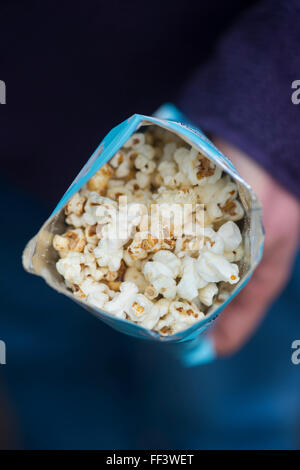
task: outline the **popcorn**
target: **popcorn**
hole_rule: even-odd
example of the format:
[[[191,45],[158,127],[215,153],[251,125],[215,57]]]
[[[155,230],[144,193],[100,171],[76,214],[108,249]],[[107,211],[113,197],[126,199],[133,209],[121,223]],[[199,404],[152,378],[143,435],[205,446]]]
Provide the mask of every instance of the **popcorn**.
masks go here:
[[[173,272],[171,266],[166,265],[163,263],[159,261],[148,261],[145,265],[143,271],[144,274],[147,280],[152,281],[159,276],[165,276],[173,279],[174,278],[176,277],[176,273]]]
[[[218,282],[223,281],[228,282],[231,284],[235,284],[240,280],[238,275],[239,271],[238,265],[228,262],[227,259],[220,255],[212,253],[207,251],[208,252],[200,253],[196,263],[196,269],[199,274],[205,281],[210,282]]]
[[[99,268],[97,265],[95,258],[93,257],[94,258],[90,258],[90,260],[85,260],[85,266],[82,270],[83,276],[86,277],[90,277],[96,281],[100,281],[107,278],[108,269],[106,268]]]
[[[86,200],[86,196],[82,196],[78,193],[74,193],[76,194],[69,200],[65,207],[65,214],[67,215],[74,214],[77,216],[81,216],[84,210],[84,205]]]
[[[83,252],[86,242],[84,234],[81,229],[73,229],[75,230],[70,230],[61,236],[59,235],[55,235],[53,241],[53,245],[56,250],[64,252],[64,251]]]
[[[230,221],[224,223],[219,229],[217,233],[223,239],[224,243],[224,247],[226,251],[232,251],[236,249],[240,245],[242,241],[242,237],[239,228],[234,222]]]
[[[186,236],[184,236],[177,239],[176,242],[175,250],[174,251],[178,258],[184,258],[187,254],[191,256],[197,255],[200,248],[203,243],[199,242],[198,246],[195,247],[194,244],[195,240],[193,238]]]
[[[179,147],[174,153],[174,159],[178,166],[181,172],[184,165],[185,162],[186,164],[190,157],[190,151],[188,148],[184,147]],[[186,172],[182,172],[185,174],[186,174]]]
[[[144,133],[134,133],[123,146],[127,149],[132,147],[133,149],[137,149],[142,145],[144,145],[145,141],[145,137]]]
[[[139,153],[144,155],[145,156],[149,159],[153,159],[154,158],[156,154],[156,150],[153,146],[148,144],[144,144],[144,145],[139,146],[138,151]]]
[[[93,224],[95,225],[89,225],[85,227],[85,232],[84,230],[85,238],[86,240],[89,245],[95,245],[98,243],[97,228],[97,224]]]
[[[196,322],[197,322],[205,317],[203,313],[198,309],[194,303],[180,300],[179,301],[175,301],[170,304],[170,314],[173,318],[172,324],[173,333],[181,331],[187,328]]]
[[[115,176],[118,178],[123,178],[129,175],[131,168],[131,161],[129,157],[125,152],[119,151],[118,151],[110,161],[110,165],[114,168],[115,168]]]
[[[119,213],[119,222],[118,220],[120,231],[119,235],[123,238],[125,243],[134,235],[136,231],[136,227],[140,225],[142,221],[142,218],[145,212],[147,212],[145,207],[139,203],[130,203],[123,206],[121,211]]]
[[[124,161],[125,152],[124,152],[120,150],[111,158],[110,163],[111,166],[116,169],[116,168],[120,167],[120,166]],[[117,178],[119,178],[120,177],[118,175]],[[121,176],[120,176],[121,179],[123,177]]]
[[[211,306],[213,304],[213,300],[214,296],[218,293],[218,288],[216,284],[217,283],[208,283],[206,286],[199,290],[199,294],[198,297],[201,302],[205,305],[207,306]]]
[[[144,173],[141,171],[137,171],[136,174],[136,183],[140,189],[144,189],[148,187],[149,186],[151,182],[151,178],[149,174]],[[128,183],[127,184],[128,186]]]
[[[213,253],[222,255],[224,252],[225,247],[225,243],[223,238],[224,237],[220,236],[219,232],[215,232],[212,228],[208,227],[205,227],[203,231],[204,233],[204,245],[207,250],[213,252]]]
[[[141,154],[137,154],[139,155],[137,156],[134,163],[135,167],[136,168],[142,172],[142,173],[149,174],[153,173],[156,167],[156,166],[155,162],[145,155]]]
[[[166,299],[163,298],[159,300],[155,304],[159,311],[159,318],[161,318],[165,316],[169,311],[170,301]]]
[[[160,185],[164,184],[166,186],[172,188],[176,188],[182,186],[188,187],[190,183],[188,179],[184,174],[179,171],[175,161],[165,160],[163,159],[158,167],[158,173],[159,177],[157,181]]]
[[[150,252],[155,253],[161,249],[168,250],[172,250],[175,246],[175,241],[170,239],[170,234],[168,230],[167,232],[163,226],[162,228],[162,232],[165,232],[165,238],[162,238],[163,234],[161,234],[159,230],[157,235],[161,235],[161,239],[151,233],[147,232],[143,234],[141,231],[137,237],[141,240],[141,245],[142,249],[146,251],[146,257]]]
[[[58,235],[55,235],[53,239],[53,247],[58,251],[63,252],[67,252],[69,249],[69,241],[67,237]]]
[[[91,191],[96,191],[100,193],[104,192],[106,188],[109,179],[113,176],[114,172],[111,166],[107,163],[102,167],[102,168],[97,171],[95,175],[91,177],[87,184],[87,188]]]
[[[220,190],[226,185],[227,179],[226,177],[223,177],[213,184],[210,183],[202,186],[197,186],[196,185],[195,190],[198,196],[199,200],[200,203],[207,204],[211,201],[213,200],[215,194]]]
[[[174,333],[173,329],[173,325],[175,322],[173,316],[167,313],[158,321],[158,322],[153,329],[158,332],[163,336],[171,335]],[[169,304],[168,306],[168,311],[169,309]],[[157,303],[160,302],[159,300]]]
[[[164,181],[160,173],[158,171],[156,172],[155,172],[150,175],[151,177],[151,183],[153,188],[157,189],[162,186],[164,185]]]
[[[131,304],[133,303],[135,296],[138,292],[138,288],[134,283],[130,282],[123,282],[120,287],[120,292],[116,294],[114,298],[110,301],[105,304],[105,311],[117,317],[117,318],[121,318],[126,319],[126,314],[125,310],[130,310]]]
[[[132,194],[132,190],[126,185],[124,186],[120,186],[114,185],[110,187],[109,186],[107,192],[107,196],[111,199],[115,200],[115,201],[119,200],[120,197],[125,196],[127,197],[128,201],[131,201],[133,196]],[[116,180],[119,184],[120,184],[120,182]]]
[[[153,278],[151,282],[145,290],[145,294],[148,298],[152,299],[156,298],[160,294],[167,299],[174,299],[176,295],[176,282],[171,278],[165,275],[159,275]]]
[[[151,198],[151,194],[149,190],[145,189],[140,189],[142,190],[136,190],[133,194],[135,201],[146,206],[148,206],[148,203]]]
[[[113,178],[109,180],[107,186],[107,192],[108,192],[110,188],[118,187],[122,187],[123,183],[123,180],[121,179],[113,179]],[[108,194],[107,195],[109,198]]]
[[[224,257],[230,262],[237,262],[241,260],[243,258],[244,254],[244,249],[241,243],[235,250],[229,251],[225,251],[224,253]]]
[[[189,169],[189,178],[192,183],[196,184],[203,185],[207,183],[213,184],[220,178],[222,173],[222,169],[218,167],[213,163],[205,156],[198,152],[194,158],[191,150],[191,155],[190,160],[195,167],[195,164],[197,169],[196,178],[194,172]]]
[[[84,249],[86,242],[84,234],[82,230],[81,229],[78,229],[74,230],[70,230],[64,234],[64,238],[65,236],[69,241],[69,250],[71,251],[82,252]]]
[[[99,281],[104,277],[107,272],[107,269],[100,268],[97,266],[96,259],[93,253],[94,245],[86,244],[84,250],[83,255],[80,260],[81,274],[84,277],[92,277],[94,280]],[[72,260],[76,265],[77,261],[77,258],[73,258]],[[68,255],[66,253],[65,257]],[[60,255],[61,257],[61,252]]]
[[[104,238],[99,241],[98,246],[94,250],[94,254],[97,260],[98,265],[104,267],[102,266],[107,266],[112,271],[118,271],[120,267],[123,255],[123,251],[122,246],[120,240],[116,239],[111,239]]]
[[[122,260],[120,264],[120,268],[116,271],[110,271],[110,270],[106,268],[104,277],[107,281],[112,282],[117,280],[118,279],[122,279],[124,274],[126,270],[126,266],[123,260]]]
[[[87,303],[97,308],[102,309],[105,305],[108,299],[107,295],[104,293],[99,291],[95,291],[87,297],[86,302],[87,300]]]
[[[209,218],[213,221],[221,219],[230,220],[239,220],[244,216],[244,211],[240,203],[235,199],[237,195],[237,187],[236,183],[234,183],[226,176],[224,180],[225,185],[220,189],[215,192],[210,200],[207,205],[207,213]]]
[[[147,286],[147,284],[146,280],[140,270],[135,267],[130,267],[126,270],[125,274],[124,279],[127,282],[131,282],[135,284],[138,288],[139,292],[144,292]]]
[[[129,254],[128,250],[124,250],[123,255],[123,259],[128,267],[134,267],[138,269],[139,271],[141,268],[141,260],[137,259],[135,259]]]
[[[96,192],[90,192],[89,196],[85,205],[85,212],[82,218],[90,225],[94,225],[98,223],[102,225],[112,221],[115,217],[117,208],[117,203],[111,199],[100,195]]]
[[[173,160],[174,154],[177,148],[177,147],[176,143],[172,142],[171,142],[164,145],[163,152],[161,160],[164,162],[172,162]]]
[[[111,204],[110,203],[106,204],[103,202],[95,211],[95,212],[97,223],[101,226],[101,230],[96,233],[103,233],[103,227],[108,224],[111,226],[116,225],[117,220],[117,212],[115,207]]]
[[[175,162],[173,161],[163,161],[159,164],[158,169],[158,171],[162,178],[163,183],[167,186],[172,187],[170,188],[176,187],[176,181],[174,177],[178,172],[177,166]]]
[[[198,296],[198,289],[203,288],[207,283],[200,275],[196,268],[196,259],[186,256],[183,260],[182,265],[183,263],[183,275],[177,287],[177,292],[178,296],[184,299],[191,301]]]
[[[174,203],[182,205],[186,204],[195,205],[197,202],[197,194],[193,188],[189,187],[185,187],[178,189],[169,189],[162,187],[157,189],[157,194],[153,196],[154,202],[161,204],[166,203],[170,204]],[[195,212],[196,206],[192,208]]]
[[[180,262],[174,254],[167,251],[161,251],[154,255],[154,261],[146,262],[143,269],[143,273],[145,277],[151,284],[146,288],[145,293],[148,297],[152,299],[156,297],[160,294],[169,299],[175,298],[176,292],[176,283],[174,279],[178,274],[180,267]]]
[[[193,149],[189,150],[183,147],[178,148],[174,154],[174,158],[178,165],[180,172],[186,176],[192,185],[203,185],[208,183],[211,184],[215,183],[221,176],[222,172],[222,169],[218,167],[206,157],[197,150]]]
[[[85,220],[84,216],[77,216],[76,214],[72,213],[66,217],[66,223],[76,228],[86,227],[88,225],[86,221]]]
[[[153,255],[153,261],[156,262],[160,263],[167,267],[170,270],[171,274],[170,274],[174,279],[179,275],[181,268],[181,263],[180,261],[175,254],[169,251],[165,250],[160,250]]]
[[[111,295],[111,292],[105,284],[97,282],[89,278],[81,283],[78,287],[81,295],[79,295],[75,290],[75,295],[85,298],[86,302],[98,308],[102,309],[105,304],[109,299]]]
[[[200,311],[194,303],[181,300],[171,301],[169,308],[169,313],[158,322],[154,329],[164,335],[177,333],[186,329],[192,325],[205,317],[204,313]]]
[[[188,254],[191,256],[197,256],[199,252],[204,245],[204,227],[196,221],[194,213],[191,218],[187,217],[185,225],[183,229],[183,236],[176,239],[176,243],[175,252],[179,258],[181,258]]]
[[[122,285],[121,281],[108,281],[108,285],[110,289],[117,292],[120,291],[121,283]]]
[[[147,328],[152,329],[157,322],[159,318],[160,311],[155,305],[155,304],[142,294],[137,294],[134,298],[130,305],[125,308],[126,312],[128,316],[131,320],[136,322]]]
[[[209,308],[220,303],[239,280],[239,262],[244,256],[243,240],[239,227],[235,222],[244,217],[244,211],[238,199],[238,186],[228,175],[222,176],[223,170],[201,153],[182,142],[179,137],[158,128],[151,128],[144,133],[136,132],[65,206],[66,222],[70,227],[65,233],[55,235],[52,244],[59,257],[56,264],[57,270],[64,278],[67,287],[73,291],[74,296],[90,305],[118,318],[131,321],[145,328],[154,330],[163,335],[176,334],[204,318],[203,307]]]
[[[83,264],[85,260],[85,256],[83,254],[74,252],[70,252],[66,257],[60,259],[56,264],[56,268],[59,273],[68,281],[73,284],[80,284],[83,280],[83,274],[81,268],[81,264]]]
[[[141,233],[137,232],[134,237],[134,238],[132,242],[129,246],[127,252],[133,260],[138,260],[145,259],[147,256],[147,252],[145,248],[144,250],[143,243],[144,239]],[[156,238],[155,243],[159,242]]]

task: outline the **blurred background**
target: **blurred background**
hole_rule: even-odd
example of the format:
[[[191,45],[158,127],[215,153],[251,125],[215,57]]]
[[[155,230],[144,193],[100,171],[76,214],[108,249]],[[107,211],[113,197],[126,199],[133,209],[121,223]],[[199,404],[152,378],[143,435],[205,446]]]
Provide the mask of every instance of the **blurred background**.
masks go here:
[[[292,276],[282,295],[274,304],[251,340],[234,356],[207,365],[186,369],[158,345],[131,338],[114,331],[72,302],[47,287],[44,281],[25,272],[22,267],[21,256],[26,243],[35,234],[105,134],[114,126],[134,113],[151,114],[164,102],[170,101],[184,107],[182,97],[191,76],[203,69],[241,18],[246,18],[261,2],[228,0],[224,2],[154,0],[145,4],[136,1],[40,2],[4,1],[0,8],[2,23],[0,34],[0,79],[6,82],[7,104],[0,106],[1,206],[1,240],[3,267],[1,271],[0,337],[6,344],[6,365],[0,365],[0,448],[51,449],[187,449],[298,448],[300,439],[300,368],[291,363],[291,343],[300,334],[299,303],[300,258],[296,258]],[[245,92],[259,101],[259,91],[254,72],[254,80]],[[242,110],[247,119],[252,119],[251,101]],[[255,22],[247,35],[256,34]],[[213,95],[208,95],[208,104],[213,104]],[[218,79],[224,80],[221,66]],[[194,105],[202,106],[201,100]]]

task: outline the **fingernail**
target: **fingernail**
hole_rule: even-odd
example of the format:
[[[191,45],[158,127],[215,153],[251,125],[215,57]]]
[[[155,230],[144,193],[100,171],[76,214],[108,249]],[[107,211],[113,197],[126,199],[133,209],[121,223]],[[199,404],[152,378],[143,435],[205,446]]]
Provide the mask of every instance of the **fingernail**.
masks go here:
[[[192,367],[196,366],[210,363],[216,359],[216,353],[212,339],[208,336],[202,338],[197,339],[194,344],[189,345],[187,349],[183,350],[180,356],[180,360],[183,366],[188,367]]]

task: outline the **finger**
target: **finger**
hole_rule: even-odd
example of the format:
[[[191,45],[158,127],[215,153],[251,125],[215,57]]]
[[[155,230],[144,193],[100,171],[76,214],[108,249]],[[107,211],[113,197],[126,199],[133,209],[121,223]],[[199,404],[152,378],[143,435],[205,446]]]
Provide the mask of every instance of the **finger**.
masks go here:
[[[245,289],[237,298],[233,300],[229,307],[222,313],[216,322],[210,334],[212,339],[217,356],[224,356],[232,354],[238,350],[248,339],[259,324],[262,319],[265,308],[265,302],[261,301],[256,290],[256,284],[254,280],[249,283]],[[253,303],[253,296],[257,300]]]
[[[291,241],[290,245],[285,246],[284,253],[278,248],[276,254],[266,253],[265,257],[245,288],[232,302],[224,312],[220,316],[216,322],[211,333],[216,352],[218,356],[231,354],[238,350],[248,339],[259,324],[268,308],[284,287],[288,279],[295,250],[297,245]]]

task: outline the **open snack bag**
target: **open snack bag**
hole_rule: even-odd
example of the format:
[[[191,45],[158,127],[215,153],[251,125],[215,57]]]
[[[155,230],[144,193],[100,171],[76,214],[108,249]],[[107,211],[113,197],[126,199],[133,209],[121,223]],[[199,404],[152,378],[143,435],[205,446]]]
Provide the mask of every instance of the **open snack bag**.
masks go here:
[[[75,301],[115,329],[133,336],[163,342],[181,342],[194,339],[207,328],[246,283],[261,259],[264,239],[260,205],[252,189],[239,175],[231,163],[209,140],[200,130],[188,124],[178,110],[171,105],[165,105],[152,117],[136,114],[112,129],[90,158],[35,237],[28,242],[23,255],[23,264],[26,270],[42,277],[51,287]]]

